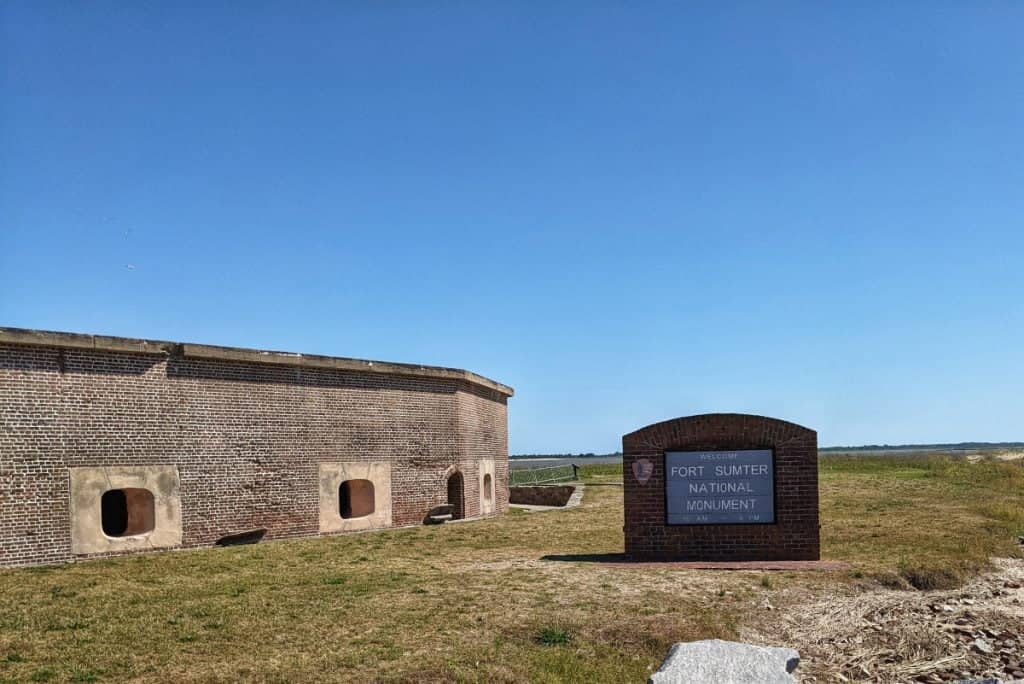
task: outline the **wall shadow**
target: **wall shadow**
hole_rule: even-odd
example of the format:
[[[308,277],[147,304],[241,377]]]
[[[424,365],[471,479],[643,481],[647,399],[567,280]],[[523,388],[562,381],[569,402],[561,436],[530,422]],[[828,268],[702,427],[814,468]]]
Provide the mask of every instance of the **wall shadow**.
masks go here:
[[[623,553],[610,553],[608,554],[550,554],[541,557],[541,560],[551,561],[568,562],[603,563],[628,563],[637,561],[630,558]]]
[[[181,358],[172,356],[167,359],[166,376],[171,379],[204,380],[264,384],[278,384],[317,388],[378,390],[390,389],[437,394],[455,394],[459,389],[459,380],[454,379],[395,375],[354,370],[314,368],[273,364],[256,364],[244,362]]]
[[[155,366],[163,362],[166,356],[161,354],[112,354],[108,352],[74,349],[65,349],[45,347],[29,347],[6,346],[0,349],[0,371],[10,371],[43,373],[47,372],[62,375],[145,375]]]

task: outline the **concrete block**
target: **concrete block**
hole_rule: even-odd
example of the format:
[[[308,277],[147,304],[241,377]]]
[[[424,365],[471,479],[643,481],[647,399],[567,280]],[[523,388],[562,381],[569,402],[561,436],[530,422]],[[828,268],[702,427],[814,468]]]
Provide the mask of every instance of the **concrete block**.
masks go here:
[[[88,467],[70,468],[70,500],[72,552],[76,554],[92,554],[174,547],[182,544],[182,512],[178,469],[174,466],[118,466],[114,467]],[[101,505],[103,494],[112,490],[122,490],[126,492],[128,520],[125,536],[109,536],[104,532]],[[152,494],[151,508],[144,508],[149,496],[140,496],[140,489]],[[149,530],[138,534],[131,533],[133,527]]]
[[[799,664],[799,653],[793,649],[752,645],[715,639],[674,644],[658,671],[649,678],[649,684],[701,684],[712,682],[719,684],[791,684],[797,681],[791,674]]]
[[[390,527],[392,522],[391,464],[386,462],[319,463],[319,527],[321,533],[349,532]],[[372,513],[355,517],[342,517],[340,502],[340,491],[342,483],[349,480],[358,481],[367,481],[372,483],[374,500]],[[355,489],[366,491],[365,487],[361,485]]]

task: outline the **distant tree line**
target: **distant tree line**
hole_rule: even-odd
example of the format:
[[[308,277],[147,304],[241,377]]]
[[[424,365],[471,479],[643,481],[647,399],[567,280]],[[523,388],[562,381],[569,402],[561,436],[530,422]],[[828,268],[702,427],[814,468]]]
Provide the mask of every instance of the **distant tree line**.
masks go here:
[[[617,457],[621,456],[621,452],[598,454],[590,452],[584,453],[563,453],[541,454],[516,454],[508,456],[511,459],[537,459],[574,458],[578,459],[583,458],[606,457]]]
[[[820,451],[868,451],[891,450],[955,450],[988,449],[1019,448],[1024,447],[1024,442],[962,442],[958,443],[931,444],[873,445],[849,446],[835,446],[818,449]]]
[[[820,452],[847,452],[893,450],[909,450],[922,451],[933,450],[940,451],[986,449],[1015,449],[1024,448],[1024,442],[961,442],[959,443],[924,444],[901,444],[897,445],[881,444],[850,446],[834,446],[819,448]],[[621,457],[621,452],[615,452],[598,454],[593,452],[569,453],[527,453],[510,455],[509,459],[581,459],[599,457]]]

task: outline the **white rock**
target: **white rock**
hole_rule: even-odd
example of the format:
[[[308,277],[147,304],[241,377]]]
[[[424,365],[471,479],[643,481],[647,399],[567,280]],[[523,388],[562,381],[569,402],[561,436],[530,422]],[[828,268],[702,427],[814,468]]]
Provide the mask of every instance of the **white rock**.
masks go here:
[[[972,645],[974,649],[978,652],[985,654],[990,654],[994,653],[994,648],[988,642],[980,638],[975,640]]]
[[[720,640],[704,640],[673,645],[659,670],[649,678],[649,684],[701,684],[713,682],[717,684],[791,684],[797,681],[791,674],[799,663],[799,653],[793,649],[761,646]]]

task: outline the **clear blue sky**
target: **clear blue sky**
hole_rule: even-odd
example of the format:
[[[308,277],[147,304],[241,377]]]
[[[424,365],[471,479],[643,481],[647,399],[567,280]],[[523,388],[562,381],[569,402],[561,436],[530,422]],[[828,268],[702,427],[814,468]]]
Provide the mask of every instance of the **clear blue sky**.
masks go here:
[[[31,2],[0,5],[0,325],[135,336],[457,366],[515,386],[510,406],[511,452],[616,450],[622,433],[664,418],[713,411],[760,412],[817,428],[822,444],[1024,439],[1024,4],[972,2],[832,3],[245,3],[205,3],[186,10],[182,3]]]

